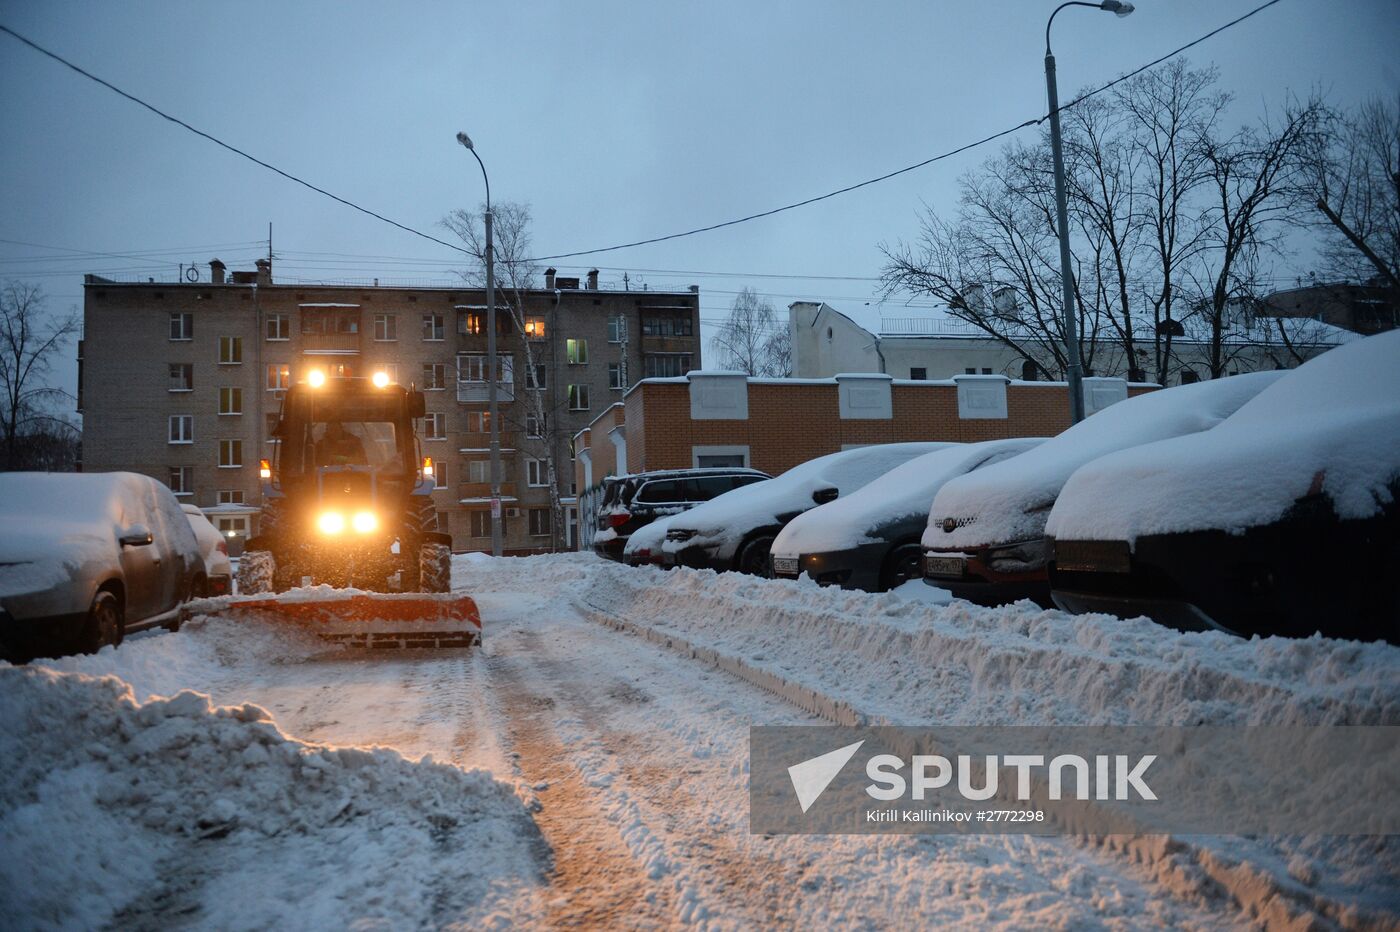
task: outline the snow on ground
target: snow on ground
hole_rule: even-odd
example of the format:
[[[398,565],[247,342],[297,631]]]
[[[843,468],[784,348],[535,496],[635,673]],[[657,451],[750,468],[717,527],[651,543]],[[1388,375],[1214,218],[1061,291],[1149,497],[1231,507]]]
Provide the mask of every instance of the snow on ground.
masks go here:
[[[8,854],[18,840],[40,853],[2,868],[0,896],[38,924],[47,893],[12,865],[41,864],[77,874],[70,925],[94,925],[117,910],[118,924],[206,928],[477,924],[744,928],[756,926],[1223,928],[1317,912],[1347,928],[1396,912],[1395,857],[1381,841],[1212,839],[1203,855],[1173,842],[1093,845],[1065,837],[936,836],[764,837],[747,832],[748,727],[752,724],[822,724],[818,716],[694,657],[608,626],[621,622],[716,651],[850,703],[875,721],[958,723],[1384,722],[1400,721],[1400,650],[1325,640],[1241,642],[1222,635],[1182,635],[1139,622],[1047,612],[1028,604],[983,610],[926,588],[875,595],[707,572],[627,568],[583,553],[501,560],[471,554],[454,560],[454,588],[471,592],[485,621],[480,651],[355,653],[264,621],[198,617],[181,631],[131,638],[120,649],[0,671],[5,708],[28,709],[0,726],[0,837]],[[242,821],[222,839],[198,839],[200,820],[227,812],[226,798]],[[137,777],[148,801],[107,796],[113,772]],[[58,734],[46,756],[11,747],[44,727]],[[431,817],[445,812],[459,821],[444,837]],[[242,757],[255,743],[270,760],[253,766]],[[241,708],[249,701],[269,710],[277,726]],[[191,687],[234,709],[210,710]],[[1314,894],[1358,913],[1320,908]]]
[[[31,928],[145,927],[197,921],[202,927],[228,929],[410,926],[448,921],[490,922],[534,877],[530,822],[514,793],[484,773],[404,758],[394,750],[323,747],[287,739],[257,705],[211,708],[208,696],[189,691],[138,705],[129,686],[116,677],[97,678],[45,669],[0,667],[0,689],[6,713],[0,723],[0,892],[8,922]]]

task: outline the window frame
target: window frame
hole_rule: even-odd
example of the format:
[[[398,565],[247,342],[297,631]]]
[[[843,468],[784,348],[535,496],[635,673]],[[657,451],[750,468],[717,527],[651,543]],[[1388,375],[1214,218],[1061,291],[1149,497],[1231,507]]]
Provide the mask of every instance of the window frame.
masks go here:
[[[270,313],[266,319],[265,342],[286,342],[290,340],[290,315],[283,313]],[[273,335],[278,332],[282,335]]]
[[[565,342],[567,366],[586,366],[588,362],[587,338],[566,338]]]
[[[591,410],[591,399],[589,395],[589,385],[585,383],[569,383],[567,390],[568,409],[572,411],[586,411]]]
[[[173,387],[175,376],[173,372],[169,375],[171,387],[167,391],[173,393],[188,392],[194,391],[194,365],[191,363],[169,363],[168,365],[171,370],[179,367],[186,376],[184,387]]]
[[[443,441],[447,439],[446,421],[444,412],[429,412],[424,415],[424,441]]]
[[[220,335],[218,339],[218,364],[222,366],[242,365],[243,361],[242,344],[242,336]]]
[[[194,443],[194,414],[173,414],[168,416],[167,445],[190,445]],[[176,429],[177,424],[181,425],[181,429]]]
[[[168,338],[169,342],[191,342],[193,338],[193,312],[171,312],[169,316],[170,326]],[[178,320],[180,325],[178,329],[182,335],[178,336],[175,335],[177,329],[176,324]]]
[[[222,417],[240,416],[244,415],[242,392],[242,388],[237,386],[219,386],[218,415]],[[236,409],[232,410],[226,410],[225,399],[236,401]]]
[[[445,363],[430,362],[422,364],[423,378],[422,391],[444,391],[446,387],[446,374]]]
[[[241,469],[243,465],[243,453],[242,446],[243,442],[241,438],[220,438],[218,442],[218,469]],[[226,452],[231,454],[236,452],[238,456],[225,456]],[[236,459],[236,462],[225,462],[227,461]]]
[[[443,342],[445,338],[445,324],[444,315],[430,312],[422,314],[422,341],[427,342]]]
[[[265,383],[267,391],[285,391],[290,387],[292,378],[291,367],[290,363],[268,363],[266,366]],[[276,374],[276,379],[272,378]]]
[[[397,342],[397,314],[375,314],[374,319],[374,329],[373,342]],[[383,324],[382,332],[387,335],[381,336],[381,324]]]
[[[194,497],[194,466],[170,466],[167,484],[176,497]],[[176,476],[179,476],[179,482],[176,481]],[[185,481],[187,476],[189,481]]]
[[[547,537],[552,536],[552,517],[550,508],[529,508],[527,517],[528,523],[528,536],[535,537]],[[543,529],[536,529],[537,522],[543,524]],[[542,516],[542,523],[537,521],[537,516]]]
[[[547,488],[547,464],[544,459],[536,458],[526,458],[526,487],[531,488]]]

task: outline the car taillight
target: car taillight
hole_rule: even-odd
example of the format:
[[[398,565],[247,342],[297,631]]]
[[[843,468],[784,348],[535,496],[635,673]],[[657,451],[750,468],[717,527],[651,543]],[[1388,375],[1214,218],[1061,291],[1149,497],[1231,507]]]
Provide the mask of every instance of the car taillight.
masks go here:
[[[630,513],[624,512],[615,512],[609,516],[610,523],[612,527],[618,527],[626,523],[631,517]]]
[[[216,549],[221,553],[225,555],[228,553],[226,544],[224,540],[220,539],[217,545]]]

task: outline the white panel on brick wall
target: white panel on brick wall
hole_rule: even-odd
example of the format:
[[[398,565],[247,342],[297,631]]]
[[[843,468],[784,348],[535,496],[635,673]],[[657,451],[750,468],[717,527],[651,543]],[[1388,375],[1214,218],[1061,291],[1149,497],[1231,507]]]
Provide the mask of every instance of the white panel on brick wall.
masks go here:
[[[688,374],[692,420],[725,419],[747,420],[748,416],[747,393],[747,376],[742,373],[709,373],[696,371]]]
[[[1127,399],[1127,383],[1123,378],[1101,377],[1087,377],[1082,380],[1085,414],[1091,415],[1116,403]]]
[[[958,375],[953,377],[958,393],[959,417],[963,419],[1006,419],[1008,415],[1006,388],[1010,380],[1002,375]]]
[[[892,400],[891,393],[892,377],[886,374],[866,373],[840,374],[835,376],[838,386],[840,419],[892,419]]]

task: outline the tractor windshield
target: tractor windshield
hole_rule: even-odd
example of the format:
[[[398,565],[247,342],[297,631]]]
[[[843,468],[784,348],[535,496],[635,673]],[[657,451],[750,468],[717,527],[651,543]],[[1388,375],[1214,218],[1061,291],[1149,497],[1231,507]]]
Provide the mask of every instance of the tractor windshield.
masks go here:
[[[376,472],[403,472],[405,457],[400,443],[412,444],[412,437],[398,438],[396,412],[397,400],[373,396],[361,398],[343,396],[303,396],[306,403],[297,405],[279,428],[280,449],[279,464],[284,473],[300,474],[324,467],[368,467]]]

